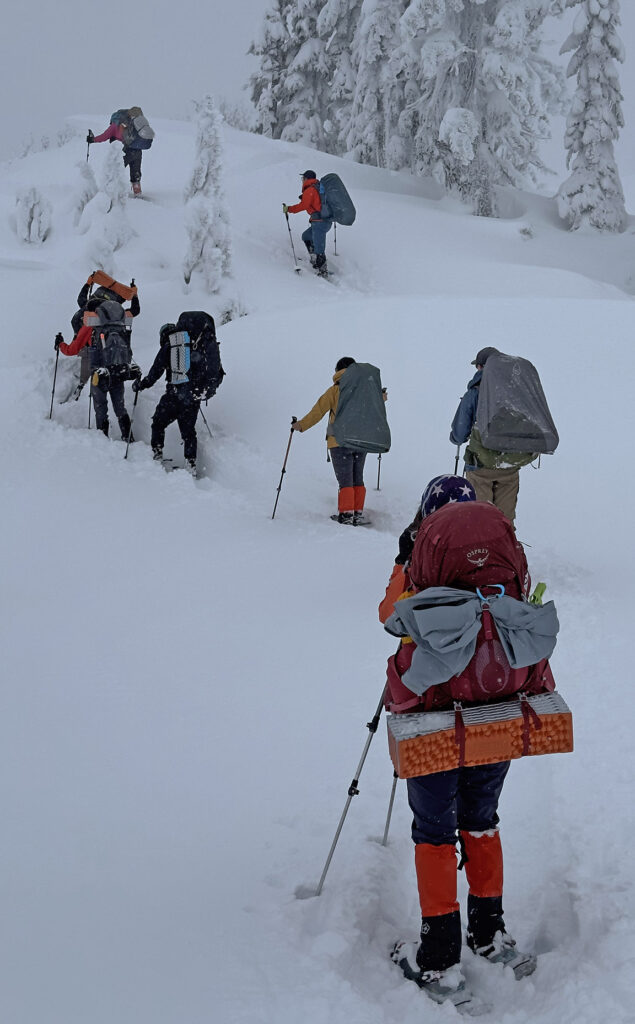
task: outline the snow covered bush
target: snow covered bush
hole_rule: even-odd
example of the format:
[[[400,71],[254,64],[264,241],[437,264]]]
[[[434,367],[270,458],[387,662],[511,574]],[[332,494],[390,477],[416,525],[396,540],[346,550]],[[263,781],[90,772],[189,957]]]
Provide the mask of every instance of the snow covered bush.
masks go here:
[[[222,184],[222,151],[221,118],[211,97],[207,96],[201,102],[196,104],[197,118],[196,152],[194,166],[184,193],[185,205],[185,222],[188,239],[188,246],[183,265],[184,282],[188,285],[195,270],[201,273],[207,292],[219,292],[223,278],[229,275],[231,268],[231,243],[229,217]]]
[[[573,169],[570,177],[561,185],[558,195],[558,213],[575,230],[585,223],[604,231],[623,231],[626,225],[626,213],[623,191],[615,158],[613,145],[624,122],[621,106],[622,97],[616,61],[624,62],[624,49],[617,32],[619,24],[619,0],[567,0],[567,7],[580,6],[571,34],[562,46],[561,53],[573,51],[567,70],[568,77],[576,76],[577,85],[567,122],[565,144],[567,151],[567,167]]]
[[[34,186],[20,191],[16,197],[15,229],[18,236],[22,241],[32,244],[42,244],[50,234],[52,215],[52,207],[49,201]]]
[[[78,226],[85,208],[98,192],[98,186],[93,169],[87,161],[80,161],[77,165],[80,176],[80,184],[74,197],[73,206],[73,223],[76,228]]]

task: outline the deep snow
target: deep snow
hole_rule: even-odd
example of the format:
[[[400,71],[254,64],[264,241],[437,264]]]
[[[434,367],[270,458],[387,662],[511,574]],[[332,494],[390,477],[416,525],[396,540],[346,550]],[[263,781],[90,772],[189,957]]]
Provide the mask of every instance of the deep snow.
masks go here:
[[[72,229],[72,207],[85,148],[80,139],[3,167],[0,182],[3,345],[0,353],[3,456],[2,614],[5,679],[0,719],[2,855],[2,1019],[12,1024],[324,1024],[407,1024],[453,1018],[455,1010],[433,1006],[391,966],[387,953],[393,939],[417,935],[417,900],[405,789],[400,783],[388,848],[380,846],[392,779],[383,722],[371,748],[322,896],[299,901],[294,892],[317,884],[382,689],[385,660],[395,643],[379,626],[376,613],[403,529],[427,480],[455,465],[448,427],[477,350],[486,343],[526,356],[537,364],[562,439],[557,455],[522,471],[517,525],[535,580],[546,580],[561,617],[561,633],[553,664],[559,688],[574,711],[576,752],[514,763],[501,801],[508,925],[519,941],[542,954],[536,976],[517,984],[500,969],[467,961],[466,972],[503,1024],[630,1023],[635,1017],[632,756],[631,657],[633,552],[630,447],[633,432],[633,224],[623,236],[569,235],[544,197],[510,195],[507,220],[479,221],[428,184],[227,129],[226,183],[234,230],[234,276],[221,300],[183,291],[179,269],[185,249],[182,190],[193,156],[191,126],[164,121],[144,162],[144,188],[152,201],[127,204],[134,237],[116,256],[114,272],[139,284],[142,311],[134,326],[134,355],[146,371],[158,344],[158,327],[185,308],[207,308],[218,317],[230,303],[247,314],[218,329],[227,378],[205,412],[215,439],[198,429],[206,476],[196,483],[181,472],[165,475],[150,459],[148,423],[162,386],[141,394],[128,463],[121,442],[86,431],[87,398],[49,410],[56,330],[65,332],[97,238]],[[302,416],[330,383],[335,360],[345,353],[378,364],[388,390],[393,449],[382,461],[381,491],[375,491],[377,460],[367,461],[368,506],[375,526],[353,531],[331,523],[336,491],[320,427],[294,438],[275,521],[270,521],[292,414]],[[305,165],[343,175],[359,209],[355,228],[339,230],[334,283],[294,273],[281,203],[293,201]],[[17,242],[10,225],[17,187],[38,186],[54,205],[53,233],[39,249]],[[60,358],[58,397],[70,386],[71,361]],[[296,248],[306,219],[292,219]],[[104,160],[106,146],[91,148],[91,162]],[[81,131],[104,119],[79,117]],[[181,452],[172,427],[172,454]]]

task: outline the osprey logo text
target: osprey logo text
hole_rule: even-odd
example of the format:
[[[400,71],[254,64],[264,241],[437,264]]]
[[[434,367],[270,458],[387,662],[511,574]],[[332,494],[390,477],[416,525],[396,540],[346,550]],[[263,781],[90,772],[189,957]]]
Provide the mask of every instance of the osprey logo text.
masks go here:
[[[477,548],[467,552],[466,556],[468,561],[475,566],[479,568],[483,567],[489,557],[489,548]]]

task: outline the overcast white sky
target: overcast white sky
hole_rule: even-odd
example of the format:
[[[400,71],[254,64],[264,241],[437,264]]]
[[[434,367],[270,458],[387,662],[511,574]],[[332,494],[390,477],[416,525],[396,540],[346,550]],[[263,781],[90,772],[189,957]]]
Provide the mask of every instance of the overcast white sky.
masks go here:
[[[0,159],[11,156],[29,134],[55,133],[68,114],[89,113],[109,115],[114,109],[139,104],[149,117],[185,117],[191,100],[208,92],[236,99],[247,96],[242,88],[256,62],[245,53],[260,24],[269,0],[107,0],[60,0],[56,4],[45,0],[7,0],[0,42],[0,94],[3,98],[2,132],[0,136]],[[628,57],[620,72],[627,124],[619,144],[618,157],[622,174],[633,174],[635,163],[635,0],[622,0],[622,35]],[[561,153],[562,124],[557,122],[548,156],[552,167]],[[567,30],[561,20],[550,26],[550,34],[563,41]],[[106,121],[93,125],[95,132],[105,129]]]

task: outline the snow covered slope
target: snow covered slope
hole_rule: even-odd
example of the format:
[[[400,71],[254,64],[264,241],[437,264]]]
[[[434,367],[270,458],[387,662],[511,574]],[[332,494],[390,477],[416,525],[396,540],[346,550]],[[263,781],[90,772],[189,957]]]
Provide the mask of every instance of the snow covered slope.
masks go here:
[[[227,379],[205,411],[214,439],[198,427],[205,477],[195,483],[184,473],[165,474],[150,460],[149,422],[162,388],[140,395],[129,460],[120,441],[86,431],[87,399],[50,408],[55,332],[67,326],[97,238],[74,230],[72,214],[85,147],[80,140],[3,167],[0,179],[0,254],[4,344],[0,350],[3,466],[2,615],[5,680],[0,718],[2,855],[2,1019],[18,1024],[400,1024],[449,1019],[455,1011],[431,1005],[388,961],[390,942],[418,933],[418,910],[405,787],[400,784],[389,846],[380,846],[392,778],[383,725],[375,739],[321,898],[296,899],[319,878],[384,682],[385,659],[394,647],[375,615],[404,528],[428,479],[455,465],[448,427],[478,349],[488,343],[532,359],[539,369],[562,440],[557,455],[521,472],[518,524],[534,580],[546,580],[562,621],[553,672],[575,715],[576,754],[516,762],[506,784],[501,809],[508,925],[520,942],[542,954],[537,975],[519,983],[486,963],[466,963],[468,976],[505,1024],[631,1023],[635,1015],[632,754],[631,666],[633,378],[633,228],[620,237],[570,236],[545,198],[510,195],[507,220],[479,221],[425,183],[227,130],[226,177],[234,231],[234,279],[221,299],[183,291],[180,268],[185,246],[181,191],[194,155],[190,125],[164,122],[143,165],[148,201],[127,204],[133,239],[116,254],[115,273],[139,284],[143,312],[134,324],[134,355],[146,371],[158,344],[158,327],[187,308],[246,312],[219,330]],[[387,390],[394,449],[382,460],[381,491],[375,491],[377,460],[367,460],[368,506],[375,528],[355,531],[332,524],[336,490],[320,427],[294,439],[275,521],[270,518],[293,413],[302,416],[330,383],[335,361],[344,354],[379,364]],[[301,170],[342,173],[359,210],[355,227],[340,230],[333,283],[295,273],[281,203],[295,200]],[[37,186],[54,205],[53,233],[39,249],[18,242],[10,225],[17,188]],[[59,359],[58,396],[70,387],[71,360]],[[292,218],[297,253],[305,217]],[[75,118],[82,133],[104,118]],[[174,426],[168,438],[175,458],[181,453]],[[104,161],[106,147],[92,147],[91,162]]]

